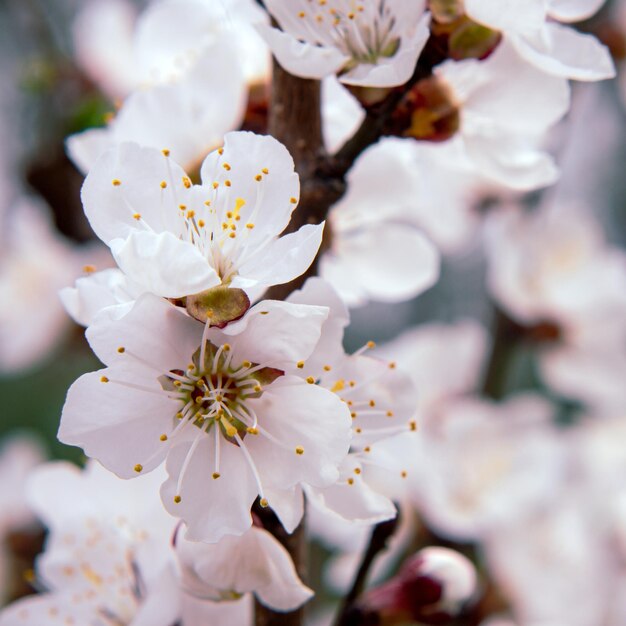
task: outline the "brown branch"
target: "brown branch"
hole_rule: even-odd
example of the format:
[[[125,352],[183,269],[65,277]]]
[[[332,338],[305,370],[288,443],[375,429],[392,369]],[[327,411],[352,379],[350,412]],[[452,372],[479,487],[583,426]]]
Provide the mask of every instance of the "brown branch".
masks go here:
[[[335,626],[354,626],[359,623],[359,618],[360,614],[358,610],[355,606],[356,601],[364,590],[367,582],[367,578],[371,567],[376,557],[386,546],[387,541],[392,535],[397,527],[399,520],[399,513],[396,518],[377,524],[372,531],[368,547],[363,557],[350,590],[342,602],[335,621]]]

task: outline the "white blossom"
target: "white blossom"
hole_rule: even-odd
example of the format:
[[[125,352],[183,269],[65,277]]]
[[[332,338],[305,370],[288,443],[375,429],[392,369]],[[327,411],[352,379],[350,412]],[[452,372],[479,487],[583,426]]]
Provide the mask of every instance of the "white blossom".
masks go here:
[[[267,0],[266,6],[283,31],[263,25],[257,27],[270,46],[279,63],[290,73],[307,78],[322,78],[337,73],[341,81],[346,84],[375,87],[392,87],[406,83],[413,73],[419,56],[428,38],[430,15],[426,12],[424,0],[407,3],[402,0],[365,0],[358,2],[347,0],[333,0],[322,4],[299,0]]]
[[[240,126],[245,112],[248,84],[267,80],[269,72],[269,52],[251,24],[268,18],[252,0],[225,0],[218,2],[198,0],[168,0],[151,4],[133,24],[133,9],[119,0],[113,3],[99,1],[91,2],[81,12],[74,27],[78,61],[103,89],[117,98],[125,98],[106,127],[87,130],[68,139],[67,146],[71,158],[84,173],[88,172],[102,153],[108,148],[130,140],[157,149],[168,149],[175,160],[190,169],[196,168],[209,151],[219,146],[224,134]],[[111,54],[110,40],[116,40],[115,53]]]
[[[0,249],[0,371],[11,372],[31,367],[47,357],[60,343],[69,329],[68,319],[58,299],[58,290],[92,267],[85,262],[105,260],[104,251],[88,246],[83,249],[76,247],[56,232],[47,213],[47,208],[26,196],[13,203],[5,215],[1,214]]]
[[[202,185],[194,185],[182,169],[166,154],[129,143],[106,152],[91,171],[84,184],[82,196],[86,214],[97,235],[109,245],[121,270],[146,291],[173,298],[195,294],[219,285],[244,289],[251,295],[259,295],[267,286],[287,282],[304,272],[312,261],[320,245],[323,225],[304,225],[297,232],[278,237],[288,224],[298,200],[299,182],[291,157],[283,145],[272,138],[240,132],[226,134],[223,147],[208,155],[201,168]]]
[[[418,181],[411,170],[412,148],[403,140],[387,139],[367,149],[359,158],[348,174],[348,189],[346,195],[331,208],[328,217],[332,238],[331,248],[320,258],[320,275],[330,283],[350,306],[362,305],[370,299],[391,302],[406,300],[416,296],[432,286],[439,276],[439,256],[436,249],[415,224],[414,210],[421,192]]]
[[[78,445],[120,476],[127,479],[152,470],[166,459],[169,478],[160,491],[167,510],[188,522],[187,539],[213,542],[228,534],[242,534],[251,524],[250,509],[255,497],[281,511],[282,499],[300,483],[321,487],[334,483],[338,476],[338,467],[348,451],[351,421],[347,407],[332,393],[297,376],[299,362],[307,358],[316,346],[327,309],[264,300],[249,310],[243,318],[221,330],[204,326],[164,300],[145,294],[125,317],[114,322],[101,318],[86,332],[91,346],[108,368],[82,376],[69,391],[58,436],[63,442]],[[290,499],[285,505],[297,522],[302,513]]]
[[[474,20],[488,27],[502,32],[506,41],[510,42],[525,60],[545,72],[558,76],[579,80],[600,80],[614,77],[615,72],[609,51],[594,36],[581,33],[560,23],[582,20],[594,14],[605,0],[505,0],[464,0],[466,13]]]
[[[182,566],[183,585],[187,592],[197,597],[218,601],[237,599],[248,592],[253,592],[264,605],[279,611],[293,611],[314,596],[313,592],[301,582],[288,552],[269,532],[254,525],[239,537],[225,537],[215,544],[190,542],[179,536],[176,540],[176,550]]]

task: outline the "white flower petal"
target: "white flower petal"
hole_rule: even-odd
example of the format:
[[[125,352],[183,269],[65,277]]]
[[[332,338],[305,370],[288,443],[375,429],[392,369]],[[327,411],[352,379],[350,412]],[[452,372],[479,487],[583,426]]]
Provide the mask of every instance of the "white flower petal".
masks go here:
[[[137,382],[136,376],[122,368],[112,368],[86,374],[79,378],[70,388],[63,410],[58,435],[59,440],[69,445],[81,446],[87,455],[98,459],[109,469],[122,478],[130,478],[138,475],[134,467],[138,464],[147,472],[159,465],[165,457],[169,444],[160,440],[161,435],[172,430],[173,418],[180,404],[158,393],[138,393],[135,389],[123,386],[124,381]],[[152,385],[155,391],[161,391],[155,377]],[[100,381],[104,375],[109,379],[108,383]]]
[[[549,0],[548,5],[548,12],[551,17],[560,21],[569,22],[581,21],[590,17],[596,13],[605,2],[607,0]]]
[[[178,215],[175,210],[179,203],[184,203],[189,193],[183,182],[186,173],[174,162],[153,148],[142,148],[132,143],[124,143],[105,152],[92,168],[82,188],[81,196],[86,215],[96,234],[107,244],[115,238],[125,238],[134,232],[147,230],[145,225],[157,233],[169,230],[176,231]]]
[[[547,23],[541,32],[531,38],[515,38],[513,42],[520,55],[544,71],[559,76],[582,81],[593,81],[613,78],[616,74],[613,61],[607,48],[591,35],[581,33],[569,27],[556,23]]]
[[[306,224],[294,233],[289,233],[270,243],[258,254],[253,256],[240,268],[240,272],[247,277],[255,279],[261,284],[265,285],[286,283],[303,274],[309,267],[315,258],[322,241],[324,223],[318,225]],[[232,286],[236,286],[235,281]]]
[[[328,309],[323,307],[293,304],[276,301],[262,301],[250,309],[242,319],[229,325],[221,332],[226,335],[237,336],[237,342],[233,347],[234,360],[247,360],[257,363],[263,363],[278,367],[293,367],[298,361],[306,359],[314,349],[320,337],[322,325],[328,316]]]
[[[172,448],[167,459],[167,470],[170,478],[162,485],[161,494],[165,507],[171,514],[181,518],[187,523],[186,538],[191,541],[217,542],[227,535],[240,535],[250,528],[252,522],[250,509],[259,492],[257,484],[238,447],[226,441],[221,441],[221,455],[219,467],[220,478],[214,479],[211,477],[216,470],[213,441],[215,434],[210,436],[201,433],[201,440],[196,449],[191,455],[179,491],[177,486],[182,469],[191,447],[191,442],[184,442]],[[175,502],[175,496],[180,496],[180,502]]]
[[[137,281],[149,292],[168,298],[176,298],[200,292],[220,284],[220,278],[197,247],[179,239],[169,232],[154,233],[146,231],[132,233],[125,239],[113,239],[110,243],[111,251],[121,270],[132,279]]]
[[[347,237],[337,241],[335,249],[322,257],[320,265],[320,274],[333,285],[349,304],[360,304],[369,299],[394,302],[410,299],[429,288],[436,282],[439,274],[439,256],[437,250],[430,241],[414,228],[391,223],[380,227],[352,233]]]
[[[337,72],[349,61],[349,57],[343,54],[335,48],[318,46],[299,41],[289,34],[264,24],[259,24],[255,27],[271,48],[277,60],[284,69],[290,73],[304,78],[321,79]]]
[[[316,486],[326,486],[333,483],[338,477],[338,465],[347,454],[351,436],[351,420],[347,406],[336,394],[291,376],[283,376],[267,387],[260,399],[249,401],[259,417],[259,426],[281,445],[262,435],[246,438],[246,443],[261,474],[269,487],[289,488],[301,481]]]
[[[146,293],[137,302],[131,311],[121,320],[99,319],[88,329],[86,335],[91,347],[100,360],[108,365],[132,362],[135,357],[128,355],[136,355],[148,362],[143,369],[154,373],[155,377],[181,366],[187,366],[192,355],[199,346],[202,325],[166,301]],[[120,352],[119,347],[123,347],[124,351]]]

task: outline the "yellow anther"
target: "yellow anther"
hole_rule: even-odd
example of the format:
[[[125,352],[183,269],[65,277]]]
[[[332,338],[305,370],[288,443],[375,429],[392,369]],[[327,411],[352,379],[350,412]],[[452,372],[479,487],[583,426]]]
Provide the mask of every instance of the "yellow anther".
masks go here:
[[[364,452],[369,453],[371,451],[371,447],[370,446],[366,446],[364,449]]]
[[[161,181],[160,183],[160,187],[163,189],[167,188],[167,182],[165,181]]]
[[[224,182],[225,186],[230,187],[231,187],[231,183],[232,184],[230,180],[226,179]]]
[[[100,378],[100,382],[104,383],[108,383],[109,382],[109,378],[105,376],[101,376]]]
[[[205,202],[204,200],[204,205],[208,207],[212,206],[211,205],[211,200],[206,200]]]
[[[304,453],[304,448],[301,446],[296,446],[295,451],[297,455],[303,455]]]
[[[227,230],[229,226],[228,223],[224,222],[222,224],[222,230]]]
[[[255,176],[255,180],[258,182],[262,181],[262,175],[258,174]]]
[[[246,201],[242,198],[238,197],[235,201],[235,210],[234,208],[235,213],[238,213],[242,207],[246,204]]]
[[[175,495],[173,500],[174,500],[175,503],[180,503],[182,499],[180,495]]]
[[[136,220],[140,220],[141,218],[141,214],[139,213],[135,213],[134,212],[133,217]]]
[[[305,362],[303,361],[298,361],[296,364],[297,368],[302,369],[304,368]]]
[[[375,342],[370,340],[371,341],[368,341],[366,345],[368,349],[373,349],[376,345],[376,343]]]
[[[246,226],[247,229],[253,229],[255,227],[254,223],[247,223]]]
[[[180,204],[179,207],[180,210],[185,211],[187,209],[187,205],[183,204]]]
[[[269,311],[261,311],[260,314],[263,315],[268,315],[269,313]]]
[[[350,414],[352,418],[352,419],[356,419],[357,417],[357,413],[353,411],[353,412],[350,413]]]
[[[192,186],[192,182],[191,181],[187,176],[183,176],[182,178],[183,186],[184,184],[185,188],[189,188]]]
[[[269,506],[268,500],[265,498],[261,498],[259,502],[259,503],[261,507],[266,508]]]
[[[173,385],[177,387],[181,387],[183,382],[176,380],[174,382],[173,380]]]
[[[212,185],[213,189],[217,189],[219,186],[219,182],[216,181],[212,183]]]
[[[313,376],[309,376],[306,378],[306,382],[309,384],[314,384],[315,382],[315,378]]]
[[[205,225],[205,221],[201,219],[197,222],[199,228],[203,228]]]
[[[231,168],[230,164],[225,162],[222,166],[226,171],[230,171],[231,169]]]
[[[361,434],[362,433],[362,429],[360,428],[356,428],[355,431],[357,434]]]
[[[139,473],[143,470],[143,466],[140,464],[136,464],[134,467],[134,471],[138,473]]]
[[[391,369],[395,369],[396,367],[396,363],[392,361],[393,362],[389,362],[388,367]]]
[[[354,469],[354,473],[358,475],[362,474],[361,473],[361,469],[357,467],[357,468]]]
[[[223,148],[219,148],[217,151],[220,156],[223,155],[224,151],[224,149]]]
[[[331,371],[332,367],[329,365],[324,365],[323,367],[324,371],[328,372]]]
[[[347,479],[347,483],[350,485],[353,485],[354,483],[354,479],[351,477]]]
[[[179,412],[177,412],[175,416],[176,418],[180,420],[181,419],[184,417],[183,413]]]
[[[227,343],[224,343],[222,347],[225,352],[229,352],[231,349],[231,345]]]
[[[356,384],[357,383],[353,380],[349,381],[349,387],[354,387]]]
[[[216,479],[220,478],[221,474],[219,472],[215,472],[212,474],[212,478],[216,480]]]
[[[292,204],[296,204],[298,202],[297,198],[293,197],[290,198],[290,203]]]
[[[164,442],[168,440],[168,436],[166,434],[162,434],[160,437],[160,441]]]
[[[262,391],[262,387],[260,385],[256,385],[254,386],[254,390],[256,393],[260,393]]]
[[[170,150],[168,149],[163,149],[162,152],[163,155],[167,157],[170,155]]]
[[[345,380],[343,379],[338,379],[331,388],[330,391],[335,393],[339,391],[342,391],[345,387]]]
[[[121,346],[117,348],[117,352],[120,353],[120,354],[125,352],[125,347]]]
[[[82,267],[84,273],[90,274],[95,272],[96,270],[96,266],[92,265],[86,265]]]
[[[36,580],[36,576],[34,570],[29,568],[30,569],[26,569],[23,573],[23,576],[24,580],[28,583],[32,583]]]
[[[369,406],[373,408],[374,407],[376,406],[375,399],[374,401],[373,399],[369,401]]]
[[[265,167],[266,168],[262,168],[262,170],[261,170],[263,174],[268,175],[269,173],[269,169]]]
[[[409,422],[409,425],[410,431],[416,431],[417,429],[417,423],[413,420]]]
[[[298,14],[298,17],[303,18],[304,18],[306,14],[305,13],[304,11],[300,11]]]
[[[389,410],[386,412],[386,416],[389,417],[393,417],[394,415],[393,411]]]
[[[193,210],[189,210],[186,215],[187,219],[192,219],[194,216],[195,218],[195,211]]]
[[[402,471],[401,473],[401,477],[404,478],[408,477],[407,476],[407,472],[406,471]]]
[[[113,179],[112,181],[112,185],[115,186],[119,186],[121,185],[121,181],[118,179]]]
[[[232,438],[233,437],[237,434],[237,430],[223,415],[220,419],[220,423],[221,423],[225,431],[227,436]]]
[[[242,363],[242,367],[247,368],[251,367],[252,363],[250,361],[246,360],[245,359]]]
[[[259,433],[259,432],[258,428],[252,427],[248,427],[246,430],[247,433],[253,435],[258,435]]]

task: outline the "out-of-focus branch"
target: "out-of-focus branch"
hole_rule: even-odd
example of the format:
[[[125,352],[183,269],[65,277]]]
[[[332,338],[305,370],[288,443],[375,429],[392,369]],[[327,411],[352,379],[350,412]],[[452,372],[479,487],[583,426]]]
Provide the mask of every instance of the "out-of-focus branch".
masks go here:
[[[391,91],[384,100],[368,108],[365,118],[354,136],[347,141],[334,156],[330,165],[334,176],[343,177],[352,166],[357,157],[368,147],[378,141],[383,135],[393,113],[406,95],[417,82],[431,75],[433,68],[447,58],[447,51],[438,38],[431,36],[420,56],[413,74],[407,83]]]
[[[392,535],[397,527],[399,517],[377,524],[372,531],[368,547],[364,555],[350,590],[343,600],[337,615],[335,622],[335,626],[354,626],[358,623],[354,605],[360,595],[364,591],[370,569],[377,555],[385,548],[387,541]]]

